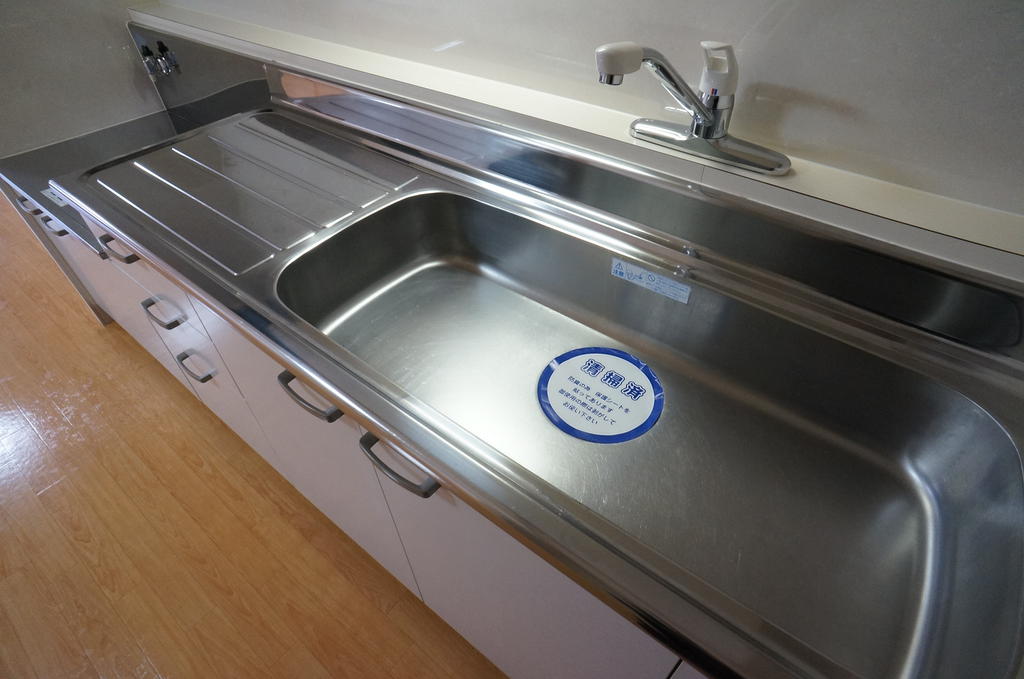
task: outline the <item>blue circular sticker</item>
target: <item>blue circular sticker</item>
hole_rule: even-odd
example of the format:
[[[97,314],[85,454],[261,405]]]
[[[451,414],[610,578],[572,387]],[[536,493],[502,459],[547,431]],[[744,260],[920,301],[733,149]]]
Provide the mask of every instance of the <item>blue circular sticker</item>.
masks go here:
[[[541,373],[537,393],[541,408],[550,421],[565,433],[580,439],[598,443],[617,443],[635,439],[650,430],[660,417],[664,406],[664,391],[658,378],[648,365],[629,353],[616,349],[600,347],[588,347],[571,350],[553,359]]]

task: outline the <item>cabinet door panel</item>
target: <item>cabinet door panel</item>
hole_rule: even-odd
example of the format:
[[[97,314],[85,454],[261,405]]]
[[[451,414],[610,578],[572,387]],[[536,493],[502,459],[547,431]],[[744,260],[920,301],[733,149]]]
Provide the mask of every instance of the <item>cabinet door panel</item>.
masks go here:
[[[109,313],[109,303],[106,298],[109,292],[120,279],[117,271],[113,269],[109,262],[100,258],[94,251],[72,235],[57,238],[50,236],[52,240],[64,256],[67,263],[79,277],[96,302]]]
[[[184,349],[175,354],[175,360],[184,369],[196,392],[205,405],[230,428],[247,442],[251,448],[265,458],[270,457],[271,448],[249,407],[224,364],[212,341],[208,340],[193,347]]]
[[[372,467],[358,447],[359,429],[345,417],[328,424],[301,409],[284,391],[278,381],[278,376],[284,369],[217,314],[197,300],[192,301],[206,329],[216,344],[275,452],[275,467],[308,499],[410,590],[418,593],[410,568],[380,486]],[[288,385],[304,398],[323,408],[330,405],[295,379]]]
[[[238,388],[230,372],[212,341],[204,333],[189,333],[196,341],[192,346],[173,348],[175,359],[185,370],[199,399],[249,445],[272,464],[274,460],[273,449]]]
[[[63,236],[58,236],[52,232],[47,232],[47,236],[64,258],[65,262],[79,278],[86,290],[101,307],[103,306],[96,294],[91,283],[80,270],[82,267],[82,263],[76,261],[78,255],[77,250],[86,250],[74,235],[68,233]],[[93,255],[100,264],[99,258]]]
[[[636,678],[665,679],[672,671],[678,658],[444,488],[425,500],[412,494],[381,475],[381,481],[425,602],[470,642],[513,679],[555,678],[564,679]],[[425,474],[381,442],[374,449],[385,463],[410,480],[420,482]]]

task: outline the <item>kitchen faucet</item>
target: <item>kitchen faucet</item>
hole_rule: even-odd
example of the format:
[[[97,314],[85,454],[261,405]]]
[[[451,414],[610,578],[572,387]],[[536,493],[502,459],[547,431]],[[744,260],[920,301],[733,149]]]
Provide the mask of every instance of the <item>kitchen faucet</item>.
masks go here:
[[[636,72],[642,65],[655,77],[670,96],[692,119],[689,125],[646,118],[637,119],[631,125],[631,134],[636,138],[762,174],[782,175],[790,170],[790,161],[785,155],[728,134],[738,77],[738,66],[732,46],[725,43],[705,41],[700,44],[704,51],[705,63],[697,94],[658,51],[630,42],[611,43],[598,47],[595,53],[600,83],[610,85],[621,85],[624,74]]]

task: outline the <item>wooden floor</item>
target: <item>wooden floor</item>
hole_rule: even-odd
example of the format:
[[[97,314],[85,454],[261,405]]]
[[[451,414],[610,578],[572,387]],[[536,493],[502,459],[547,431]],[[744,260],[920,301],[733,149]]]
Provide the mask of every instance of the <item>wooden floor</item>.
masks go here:
[[[323,516],[116,326],[100,327],[10,205],[0,199],[0,676],[4,679],[82,677],[261,677],[318,679],[324,677],[497,677],[499,672]]]

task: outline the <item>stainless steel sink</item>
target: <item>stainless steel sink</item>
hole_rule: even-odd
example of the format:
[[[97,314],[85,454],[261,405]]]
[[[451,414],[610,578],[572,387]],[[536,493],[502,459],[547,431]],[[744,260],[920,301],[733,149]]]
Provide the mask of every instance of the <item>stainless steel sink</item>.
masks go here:
[[[654,550],[710,587],[706,606],[743,613],[761,636],[807,647],[859,677],[988,676],[983,668],[1009,667],[1020,635],[1024,497],[1019,451],[1001,425],[974,402],[933,379],[698,285],[685,304],[610,275],[611,260],[623,254],[575,234],[456,193],[432,192],[406,197],[346,227],[293,260],[278,277],[277,294],[287,307],[410,399],[425,404]],[[651,365],[665,386],[665,413],[649,433],[629,442],[607,445],[571,438],[546,420],[536,400],[537,378],[552,358],[574,347],[601,346],[626,350]]]

